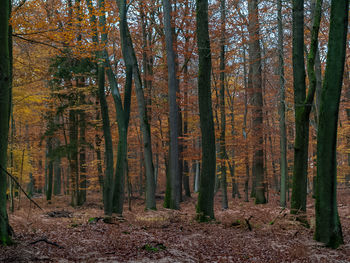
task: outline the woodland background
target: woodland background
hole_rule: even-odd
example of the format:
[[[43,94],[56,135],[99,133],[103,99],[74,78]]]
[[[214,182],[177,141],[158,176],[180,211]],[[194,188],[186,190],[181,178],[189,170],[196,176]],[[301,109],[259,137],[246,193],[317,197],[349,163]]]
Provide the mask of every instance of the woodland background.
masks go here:
[[[67,205],[80,206],[90,199],[102,201],[102,191],[107,162],[100,101],[98,93],[98,53],[107,50],[110,71],[114,72],[121,98],[125,99],[126,67],[122,52],[117,1],[93,1],[23,0],[13,2],[10,22],[12,29],[13,53],[13,92],[8,151],[8,172],[14,176],[33,198],[45,196],[48,206],[62,199],[62,195],[73,197],[64,199]],[[252,127],[254,118],[252,102],[249,93],[249,56],[248,7],[246,1],[226,0],[225,47],[225,69],[220,66],[220,53],[223,36],[220,8],[220,1],[209,1],[209,27],[212,63],[211,80],[211,91],[216,143],[216,171],[215,190],[218,199],[222,199],[222,165],[227,166],[226,181],[230,197],[249,201],[254,195],[254,178],[252,174],[253,155],[256,148]],[[156,180],[156,198],[163,198],[166,192],[170,140],[167,54],[162,1],[135,1],[127,2],[127,21],[141,75],[152,142],[151,146]],[[176,94],[178,106],[179,173],[181,177],[181,192],[180,199],[185,201],[199,191],[199,181],[201,165],[201,133],[200,129],[197,82],[198,72],[198,54],[196,38],[196,8],[194,0],[173,0],[172,25],[177,68],[178,89]],[[263,102],[263,123],[261,129],[263,133],[264,184],[267,199],[276,202],[280,192],[280,131],[279,127],[280,83],[280,73],[276,1],[258,1],[260,30],[256,37],[260,41]],[[132,89],[127,149],[127,166],[125,176],[125,192],[130,210],[134,200],[145,197],[146,185],[144,151],[135,89]],[[288,175],[287,180],[287,202],[291,198],[295,128],[292,54],[292,2],[282,0],[285,96],[285,119],[286,123]],[[339,118],[337,149],[337,174],[338,188],[346,195],[350,182],[350,57],[348,40]],[[317,105],[320,99],[320,90],[316,90],[315,100],[310,117],[307,193],[313,196],[316,164]],[[319,59],[319,73],[323,76],[326,61],[330,15],[330,1],[323,1],[318,45]],[[117,160],[118,144],[120,137],[113,91],[106,72],[105,94],[108,108],[114,160]],[[8,195],[12,212],[27,204],[15,183],[9,179]],[[314,1],[305,1],[305,53],[310,52],[310,39]],[[220,154],[220,137],[223,111],[226,119],[225,144],[227,155],[224,159]],[[221,109],[220,91],[221,75],[224,71],[225,111]],[[94,41],[95,35],[101,35],[101,42]],[[101,23],[102,16],[106,19],[106,24]],[[72,158],[77,162],[72,165]]]

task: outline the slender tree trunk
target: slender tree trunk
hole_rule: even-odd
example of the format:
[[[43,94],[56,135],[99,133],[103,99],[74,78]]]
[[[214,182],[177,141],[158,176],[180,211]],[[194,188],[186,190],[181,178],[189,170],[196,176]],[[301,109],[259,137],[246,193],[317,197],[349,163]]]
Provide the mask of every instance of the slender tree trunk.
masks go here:
[[[337,136],[338,116],[343,77],[346,51],[346,43],[348,23],[349,0],[339,1],[333,0],[331,4],[330,29],[328,47],[327,62],[324,80],[321,95],[319,121],[317,137],[317,163],[316,204],[315,208],[316,212],[316,220],[315,239],[326,244],[329,247],[336,248],[343,243],[343,239],[341,226],[337,208],[337,163],[336,154]]]
[[[78,205],[79,183],[78,157],[78,128],[77,111],[73,109],[70,109],[69,114],[69,140],[70,162],[70,175],[71,185],[70,183],[71,189],[71,204],[74,208]],[[50,165],[49,163],[49,167],[50,169]]]
[[[61,171],[61,158],[59,157],[55,159],[53,163],[54,179],[54,187],[53,191],[54,195],[60,195],[61,193],[62,176]]]
[[[138,105],[138,110],[140,118],[140,124],[144,149],[144,160],[146,172],[146,209],[156,209],[155,194],[155,189],[154,170],[152,153],[150,128],[148,120],[145,99],[142,84],[141,78],[135,53],[132,42],[131,36],[128,27],[127,20],[127,16],[126,0],[117,0],[117,4],[119,8],[120,21],[119,23],[120,29],[121,43],[123,55],[124,60],[127,67],[131,67],[136,90],[136,94]]]
[[[188,136],[188,95],[188,90],[187,92],[188,86],[188,81],[187,83],[188,75],[188,69],[187,62],[185,66],[184,64],[184,90],[185,88],[184,94],[184,98],[185,104],[184,102],[183,116],[184,114],[183,120],[184,118],[183,125],[183,135],[185,139],[183,140],[184,144],[183,149],[184,147],[184,155],[188,148],[187,140]],[[188,161],[184,157],[183,164],[184,168],[183,170],[184,174],[183,179],[183,183],[186,197],[191,197],[190,182],[190,171]]]
[[[86,118],[86,114],[85,109],[81,109],[78,114],[79,120],[79,147],[80,145],[79,154],[79,184],[78,205],[80,206],[84,204],[86,200],[87,182],[87,175],[86,152],[86,125],[87,127]],[[85,100],[85,95],[81,92],[80,91],[79,98],[79,103],[83,108],[86,103]],[[80,77],[77,79],[78,87],[84,87],[85,83],[85,79]]]
[[[226,5],[225,0],[220,1],[221,25],[220,50],[220,100],[220,145],[220,158],[221,162],[220,166],[221,176],[222,201],[222,209],[228,209],[227,187],[226,164],[227,159],[226,146],[226,141],[225,137],[226,133],[226,122],[225,99],[225,59],[226,25]]]
[[[48,165],[47,177],[46,196],[46,200],[49,201],[51,200],[52,196],[53,178],[53,159],[52,155],[53,151],[53,146],[52,137],[49,137],[47,140],[47,147],[48,155],[47,153]]]
[[[6,199],[7,183],[7,174],[2,170],[6,168],[9,125],[9,121],[11,102],[11,70],[9,44],[9,20],[11,3],[7,0],[2,1],[3,6],[0,10],[0,134],[1,132],[0,141],[0,206],[0,245],[6,245],[11,243],[9,228],[8,217],[6,207],[7,197]]]
[[[255,203],[260,204],[266,203],[265,192],[264,171],[263,148],[263,117],[262,110],[263,106],[262,93],[261,58],[259,35],[258,2],[257,0],[249,0],[248,5],[249,17],[250,17],[248,29],[250,38],[249,45],[249,55],[252,83],[251,97],[250,101],[252,105],[252,134],[254,142],[253,164],[252,168],[253,178],[255,178]]]
[[[104,213],[107,215],[111,215],[113,210],[113,170],[114,172],[113,163],[113,147],[108,110],[108,106],[105,93],[105,63],[103,60],[103,54],[101,50],[95,54],[98,60],[97,68],[98,90],[98,98],[100,102],[102,121],[103,127],[103,131],[105,143],[105,156],[106,164],[105,174],[103,182],[103,193]],[[98,44],[97,25],[97,21],[92,5],[91,0],[87,0],[88,10],[89,8],[90,21],[92,24],[94,29],[94,33],[92,39],[95,44]],[[98,5],[99,11],[104,13],[99,16],[99,26],[102,27],[105,25],[104,6],[104,0],[99,0]],[[106,39],[102,39],[103,44],[105,44]]]
[[[87,183],[87,179],[86,158],[86,145],[85,147],[86,141],[86,114],[84,110],[81,110],[79,114],[79,132],[80,136],[79,141],[80,139],[79,163],[80,171],[79,190],[78,205],[82,205],[84,204],[86,200]]]
[[[201,221],[205,221],[209,218],[214,219],[214,208],[213,210],[215,175],[216,166],[215,145],[215,138],[213,117],[211,93],[211,55],[209,34],[208,25],[208,0],[196,0],[196,17],[197,25],[196,29],[197,35],[197,41],[199,58],[198,81],[198,97],[199,103],[200,123],[202,138],[202,164],[200,182],[200,187],[197,208],[198,219]]]
[[[278,24],[278,47],[279,69],[279,77],[280,93],[279,116],[280,138],[280,199],[280,207],[286,207],[286,182],[288,175],[287,150],[287,136],[286,131],[285,108],[285,88],[284,65],[284,60],[283,37],[283,29],[282,6],[282,0],[277,0]]]

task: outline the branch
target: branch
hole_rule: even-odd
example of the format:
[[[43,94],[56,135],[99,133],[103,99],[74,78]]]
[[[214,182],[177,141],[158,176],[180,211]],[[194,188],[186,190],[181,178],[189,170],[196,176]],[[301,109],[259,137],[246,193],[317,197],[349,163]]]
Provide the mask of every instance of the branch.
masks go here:
[[[43,239],[39,239],[34,241],[28,244],[35,244],[39,242],[44,242],[51,245],[55,246],[62,249],[63,247],[58,244],[54,242],[48,241],[47,238],[41,238]]]
[[[36,44],[44,45],[49,47],[54,48],[58,50],[59,50],[61,49],[57,47],[47,43],[34,40],[25,38],[19,35],[15,34],[11,35],[15,37],[16,37],[22,40],[23,40]]]
[[[5,169],[0,165],[0,169],[6,173],[17,185],[19,188],[31,202],[41,210],[44,210],[33,200],[32,200],[22,187],[14,176],[13,176]]]

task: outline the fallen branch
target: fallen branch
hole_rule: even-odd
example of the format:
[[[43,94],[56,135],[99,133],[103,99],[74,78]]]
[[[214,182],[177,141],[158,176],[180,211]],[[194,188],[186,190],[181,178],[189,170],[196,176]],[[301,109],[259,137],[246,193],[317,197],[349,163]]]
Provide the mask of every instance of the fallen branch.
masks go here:
[[[252,231],[252,228],[250,222],[249,223],[250,219],[254,216],[251,215],[248,219],[245,219],[245,221],[248,227],[249,231]]]
[[[34,241],[30,243],[28,243],[32,245],[40,242],[44,242],[46,243],[57,247],[62,249],[65,247],[63,247],[58,244],[54,242],[49,241],[45,238],[41,238],[43,239],[39,239]]]
[[[5,169],[0,165],[0,169],[6,173],[17,185],[21,191],[22,191],[29,200],[41,210],[44,210],[33,200],[32,200],[22,187],[14,176],[13,176]]]

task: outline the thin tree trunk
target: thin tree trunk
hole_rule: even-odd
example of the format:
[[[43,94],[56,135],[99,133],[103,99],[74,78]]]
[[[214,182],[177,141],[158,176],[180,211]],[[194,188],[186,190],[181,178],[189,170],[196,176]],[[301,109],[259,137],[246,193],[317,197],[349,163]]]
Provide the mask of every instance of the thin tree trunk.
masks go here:
[[[121,43],[123,56],[126,66],[132,68],[132,73],[135,85],[136,90],[136,94],[138,105],[138,110],[140,118],[140,124],[144,149],[144,158],[146,173],[146,209],[156,209],[155,194],[155,189],[154,170],[152,153],[150,128],[148,120],[145,99],[142,84],[141,78],[136,57],[127,23],[127,16],[126,0],[117,0],[117,4],[119,8],[120,21],[119,23],[120,29]]]
[[[225,0],[220,0],[221,25],[220,48],[220,99],[219,97],[220,103],[220,162],[221,160],[220,166],[221,178],[222,200],[222,209],[228,209],[227,187],[226,164],[227,159],[228,159],[226,151],[226,141],[225,137],[226,133],[226,122],[225,99],[225,59],[226,25],[226,5]]]
[[[47,153],[48,165],[47,177],[46,194],[46,200],[49,201],[50,201],[52,197],[53,179],[53,157],[52,159],[53,145],[52,139],[50,136],[47,140],[47,147],[48,155]]]
[[[78,159],[78,128],[77,111],[72,109],[70,109],[69,114],[69,140],[70,162],[70,178],[71,184],[70,182],[71,189],[70,194],[71,192],[71,204],[74,208],[78,205],[79,183]],[[50,173],[50,159],[49,161],[49,175]]]
[[[98,98],[100,102],[102,121],[103,127],[103,131],[105,143],[105,156],[106,164],[105,174],[103,182],[103,193],[104,213],[107,215],[111,215],[113,210],[113,170],[114,172],[113,163],[113,147],[108,110],[108,106],[105,93],[105,64],[104,64],[102,51],[95,53],[98,60],[97,68],[98,90]],[[92,24],[94,29],[94,33],[92,37],[93,42],[97,45],[98,44],[97,25],[97,21],[92,5],[91,0],[87,0],[88,10],[89,8],[90,21]],[[105,24],[105,17],[103,14],[99,16],[99,26],[103,27]],[[104,0],[99,0],[98,4],[100,12],[104,12]],[[102,42],[107,40],[103,39]]]
[[[286,186],[288,174],[287,151],[287,136],[286,131],[285,108],[285,89],[284,66],[284,60],[283,37],[283,29],[282,6],[282,0],[277,0],[278,24],[278,47],[279,69],[279,77],[280,93],[279,116],[280,138],[280,198],[280,207],[286,207]]]
[[[323,86],[322,88],[318,129],[317,138],[317,163],[316,204],[315,208],[316,212],[316,220],[315,239],[326,244],[329,247],[335,248],[344,243],[340,221],[337,209],[337,160],[336,156],[337,134],[339,105],[341,93],[344,69],[344,65],[346,52],[346,43],[348,23],[349,0],[339,1],[333,0],[331,4],[330,29],[328,47],[327,62]]]

